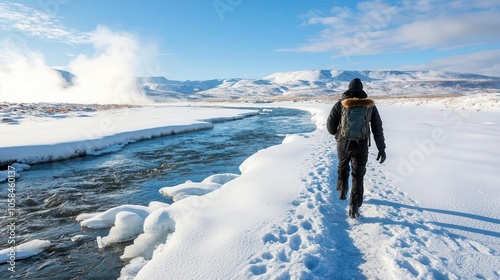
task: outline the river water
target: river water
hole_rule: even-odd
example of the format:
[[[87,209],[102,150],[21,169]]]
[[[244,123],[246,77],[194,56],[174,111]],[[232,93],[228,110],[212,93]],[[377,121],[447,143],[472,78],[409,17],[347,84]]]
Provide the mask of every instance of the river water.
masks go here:
[[[310,132],[316,128],[311,122],[309,113],[295,109],[275,108],[270,110],[263,110],[261,114],[240,120],[215,124],[214,129],[181,134],[142,141],[128,145],[116,152],[95,156],[90,156],[51,163],[33,165],[31,170],[23,172],[16,185],[16,198],[18,215],[16,219],[17,231],[17,245],[26,240],[41,239],[51,241],[51,246],[41,253],[28,259],[16,261],[16,273],[11,273],[7,264],[0,265],[0,279],[118,279],[121,269],[126,263],[118,258],[123,252],[124,247],[131,243],[124,243],[101,249],[97,247],[96,236],[106,236],[109,230],[92,230],[81,228],[75,217],[79,214],[106,210],[113,207],[125,204],[147,205],[151,201],[172,202],[158,193],[161,187],[177,185],[187,180],[200,181],[213,174],[222,173],[239,173],[239,165],[249,156],[261,149],[281,143],[286,134]],[[2,227],[0,233],[4,241],[0,248],[8,247],[6,239],[7,229]],[[70,239],[77,235],[85,235],[83,239],[75,242]],[[0,199],[5,202],[7,191],[1,191]],[[2,226],[6,223],[2,214]]]

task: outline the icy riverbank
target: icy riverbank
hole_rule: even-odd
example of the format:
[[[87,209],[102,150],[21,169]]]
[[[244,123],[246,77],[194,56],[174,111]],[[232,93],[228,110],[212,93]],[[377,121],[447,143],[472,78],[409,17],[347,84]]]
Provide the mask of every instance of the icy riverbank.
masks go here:
[[[126,144],[140,140],[179,133],[213,128],[213,122],[240,119],[247,116],[256,115],[258,111],[252,110],[188,107],[158,106],[146,106],[121,109],[107,110],[89,113],[84,111],[72,116],[62,114],[55,117],[49,114],[34,116],[20,116],[13,124],[5,123],[1,124],[4,135],[0,146],[0,165],[16,162],[28,164],[55,161],[80,156],[101,154],[107,152],[115,151]],[[3,119],[11,119],[12,112],[2,113]]]

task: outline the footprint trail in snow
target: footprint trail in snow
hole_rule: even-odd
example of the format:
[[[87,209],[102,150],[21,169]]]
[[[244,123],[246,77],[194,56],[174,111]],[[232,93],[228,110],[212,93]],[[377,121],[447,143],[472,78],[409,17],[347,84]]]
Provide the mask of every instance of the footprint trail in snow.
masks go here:
[[[337,166],[335,141],[330,137],[324,137],[316,144],[310,161],[303,164],[309,164],[311,172],[303,177],[304,189],[292,203],[292,209],[284,215],[284,224],[275,226],[272,231],[262,236],[262,241],[265,245],[266,250],[254,256],[249,262],[246,269],[246,276],[251,278],[264,279],[300,279],[329,278],[334,276],[354,279],[364,277],[359,267],[363,261],[362,253],[354,245],[348,231],[350,226],[347,217],[347,202],[338,200],[338,195],[335,190]]]
[[[453,258],[460,259],[462,254],[481,254],[491,257],[494,253],[481,244],[450,233],[434,223],[431,214],[420,209],[415,201],[394,186],[388,172],[384,172],[383,167],[375,159],[372,148],[365,178],[365,192],[363,205],[360,209],[361,218],[354,220],[347,216],[348,200],[340,201],[336,192],[337,160],[335,140],[328,135],[319,137],[308,162],[302,163],[309,165],[310,173],[303,176],[304,188],[293,202],[290,210],[283,215],[283,224],[272,226],[270,231],[261,236],[264,250],[251,257],[239,277],[255,279],[456,279],[462,277],[460,273],[463,268]],[[439,255],[435,252],[450,251],[445,255]]]

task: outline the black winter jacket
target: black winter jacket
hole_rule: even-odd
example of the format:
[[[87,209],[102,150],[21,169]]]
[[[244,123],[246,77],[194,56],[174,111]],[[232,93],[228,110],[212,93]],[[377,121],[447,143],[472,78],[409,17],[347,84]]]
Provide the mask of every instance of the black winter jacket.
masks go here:
[[[378,111],[372,99],[367,99],[367,95],[363,90],[363,86],[361,82],[358,78],[354,78],[349,85],[349,90],[343,93],[342,99],[337,102],[333,107],[328,117],[326,126],[330,134],[335,135],[337,141],[342,141],[337,134],[340,125],[342,106],[368,106],[372,107],[372,112],[370,124],[371,124],[371,131],[379,151],[385,150],[386,146],[383,132],[382,121]],[[362,141],[356,142],[349,146],[351,149],[368,146],[368,140],[364,140]]]

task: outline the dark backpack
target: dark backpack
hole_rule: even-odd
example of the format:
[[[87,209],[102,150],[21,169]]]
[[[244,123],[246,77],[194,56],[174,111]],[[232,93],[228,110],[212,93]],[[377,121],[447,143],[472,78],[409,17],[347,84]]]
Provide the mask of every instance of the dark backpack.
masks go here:
[[[370,121],[372,113],[372,107],[359,106],[351,107],[347,108],[347,107],[342,106],[340,126],[340,136],[350,141],[358,141],[366,139],[370,137]]]

